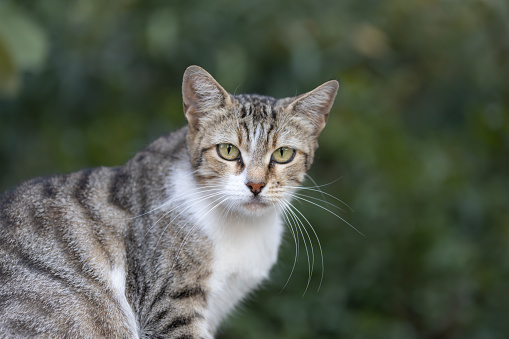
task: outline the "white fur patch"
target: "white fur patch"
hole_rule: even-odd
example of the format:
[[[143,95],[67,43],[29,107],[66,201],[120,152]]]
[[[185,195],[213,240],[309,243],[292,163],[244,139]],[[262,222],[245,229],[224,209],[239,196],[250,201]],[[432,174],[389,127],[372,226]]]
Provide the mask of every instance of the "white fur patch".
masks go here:
[[[261,125],[259,122],[255,131],[254,135],[252,134],[250,135],[251,141],[250,146],[250,150],[251,152],[256,149],[256,146],[259,138],[261,134]]]
[[[221,195],[202,200],[197,198],[206,196],[206,191],[193,194],[187,192],[197,192],[197,184],[192,176],[190,168],[177,168],[171,177],[172,181],[173,194],[182,198],[188,211],[188,216],[192,218],[199,228],[194,231],[202,231],[211,241],[214,247],[212,274],[208,285],[210,292],[205,318],[212,333],[218,327],[221,321],[234,307],[241,300],[267,277],[271,268],[277,260],[277,256],[283,230],[278,213],[272,208],[268,208],[259,215],[243,215],[237,208],[237,213],[226,213],[225,207],[232,203],[239,204],[250,197],[251,193],[245,184],[245,174],[228,179],[228,184]],[[229,197],[221,206],[217,204]]]
[[[137,322],[135,318],[134,313],[126,298],[125,293],[125,270],[120,267],[115,267],[111,272],[110,276],[110,280],[112,288],[120,304],[122,311],[126,318],[125,324],[128,328],[134,338],[139,338],[139,331]]]
[[[269,275],[269,271],[276,261],[281,238],[282,227],[275,213],[259,220],[246,220],[242,223],[238,220],[231,220],[221,223],[217,216],[207,227],[206,231],[213,240],[215,252],[213,273],[210,280],[211,295],[209,312],[212,328],[216,328],[227,313],[231,311],[234,307],[240,301]]]
[[[255,134],[254,138],[255,142],[259,139],[261,132],[261,125],[262,124],[258,123]]]

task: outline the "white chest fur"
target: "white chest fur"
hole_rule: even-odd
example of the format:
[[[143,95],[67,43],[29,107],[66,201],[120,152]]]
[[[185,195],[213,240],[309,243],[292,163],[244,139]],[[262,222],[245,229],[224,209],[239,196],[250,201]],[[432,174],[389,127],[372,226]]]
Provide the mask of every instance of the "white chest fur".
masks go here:
[[[213,330],[217,327],[224,316],[244,297],[267,277],[271,268],[277,260],[277,254],[281,239],[282,227],[275,212],[268,216],[257,220],[246,220],[242,222],[231,220],[221,223],[217,218],[211,218],[211,223],[207,228],[207,232],[214,245],[213,273],[210,280],[211,296],[209,300],[209,322]]]
[[[216,204],[221,198],[214,197],[215,202],[211,203],[206,193],[198,189],[196,183],[189,174],[191,170],[183,165],[183,168],[176,168],[173,173],[170,185],[173,194],[180,199],[188,216],[195,222],[197,227],[211,240],[214,248],[212,274],[209,280],[209,294],[206,318],[211,332],[215,330],[227,313],[244,297],[267,277],[271,268],[277,260],[278,249],[281,242],[283,227],[278,214],[275,210],[270,208],[267,212],[256,218],[251,216],[235,217],[221,209]]]

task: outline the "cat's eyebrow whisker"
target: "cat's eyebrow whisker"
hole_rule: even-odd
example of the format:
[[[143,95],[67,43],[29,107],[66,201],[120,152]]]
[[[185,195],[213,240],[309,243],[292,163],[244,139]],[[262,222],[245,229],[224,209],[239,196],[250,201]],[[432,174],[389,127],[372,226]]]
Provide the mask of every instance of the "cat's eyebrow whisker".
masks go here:
[[[238,113],[239,109],[237,107],[235,110],[235,115],[237,126],[237,132],[240,134],[241,131],[240,126],[238,115],[239,111]]]

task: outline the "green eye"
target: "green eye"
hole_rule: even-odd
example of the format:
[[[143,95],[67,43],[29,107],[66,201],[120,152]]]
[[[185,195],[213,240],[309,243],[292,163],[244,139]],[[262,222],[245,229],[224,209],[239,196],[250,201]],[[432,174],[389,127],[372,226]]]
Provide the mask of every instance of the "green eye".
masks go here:
[[[224,143],[222,144],[217,145],[217,151],[220,157],[226,160],[235,160],[239,158],[240,157],[240,153],[239,149],[235,146],[231,144]]]
[[[296,152],[295,149],[287,147],[281,147],[274,151],[272,155],[272,160],[276,162],[277,163],[283,164],[288,163],[293,160],[294,157]]]

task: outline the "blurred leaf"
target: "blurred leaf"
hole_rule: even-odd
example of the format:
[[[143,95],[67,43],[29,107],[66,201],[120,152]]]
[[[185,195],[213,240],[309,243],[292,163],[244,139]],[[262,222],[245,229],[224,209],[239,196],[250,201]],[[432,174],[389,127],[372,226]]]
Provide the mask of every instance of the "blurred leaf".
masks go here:
[[[10,95],[14,94],[17,89],[19,84],[19,80],[17,75],[17,71],[11,56],[4,41],[0,34],[0,93],[5,93]]]
[[[47,39],[41,28],[13,4],[7,3],[0,6],[0,90],[12,93],[16,91],[18,87],[17,84],[22,71],[36,71],[43,67],[48,51]]]

